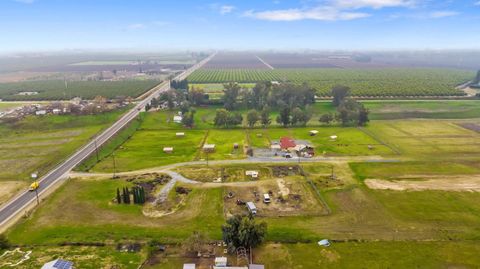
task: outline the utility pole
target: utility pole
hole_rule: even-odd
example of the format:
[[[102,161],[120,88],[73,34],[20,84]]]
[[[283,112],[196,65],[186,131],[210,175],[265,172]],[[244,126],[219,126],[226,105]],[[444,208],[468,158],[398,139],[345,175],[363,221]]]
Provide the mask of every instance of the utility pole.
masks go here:
[[[112,153],[113,163],[113,177],[111,178],[115,179],[116,177],[116,163],[115,156],[115,152]]]
[[[209,153],[210,152],[206,151],[206,161],[207,167],[209,164]]]
[[[38,188],[35,189],[36,196],[37,206],[39,205],[39,199],[38,192]]]

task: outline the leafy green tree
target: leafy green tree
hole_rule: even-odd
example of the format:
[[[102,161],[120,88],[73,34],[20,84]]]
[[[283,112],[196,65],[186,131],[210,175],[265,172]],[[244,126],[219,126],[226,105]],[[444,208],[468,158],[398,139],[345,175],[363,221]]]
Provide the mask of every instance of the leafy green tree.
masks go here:
[[[367,108],[366,109],[362,103],[358,111],[358,125],[361,126],[365,126],[369,121],[369,111]]]
[[[241,87],[236,83],[231,83],[227,84],[224,84],[224,94],[223,98],[224,108],[228,110],[232,110],[236,109],[237,104],[237,100]]]
[[[229,112],[228,114],[227,121],[227,127],[232,126],[236,126],[242,124],[243,120],[243,118],[241,114],[236,112],[237,113],[233,113]]]
[[[337,85],[338,86],[334,86],[331,91],[333,97],[333,101],[332,102],[335,107],[338,107],[350,93],[350,88],[345,86]]]
[[[281,109],[279,114],[276,119],[277,123],[282,125],[285,127],[289,125],[291,121],[290,114],[291,113],[289,108],[288,107],[284,107],[286,108]]]
[[[214,120],[214,125],[218,127],[223,127],[227,126],[228,119],[229,113],[226,109],[218,109],[217,108],[216,113]]]
[[[117,192],[116,199],[118,204],[120,204],[122,201],[120,193],[119,188],[117,188]]]
[[[182,120],[182,124],[187,127],[191,128],[193,127],[195,123],[194,118],[196,111],[196,110],[192,108],[190,111],[184,114],[183,115]]]
[[[187,113],[189,110],[190,112],[191,104],[189,101],[184,101],[180,103],[180,110],[182,113],[182,115]]]
[[[319,122],[329,125],[327,124],[331,124],[332,121],[333,123],[334,117],[332,114],[333,113],[324,113],[326,114],[322,114],[319,119]]]
[[[268,106],[264,106],[264,107],[261,112],[260,116],[260,120],[262,125],[264,128],[268,127],[271,123],[270,114],[270,110]]]
[[[188,100],[195,105],[198,105],[196,106],[203,104],[205,99],[205,93],[203,89],[199,88],[192,87],[189,91],[188,94]]]
[[[253,128],[255,125],[260,119],[260,117],[257,111],[255,110],[250,110],[247,114],[247,123],[250,128]]]
[[[230,250],[233,250],[240,247],[250,248],[254,248],[261,244],[264,240],[266,235],[267,229],[267,224],[264,222],[256,223],[254,218],[251,216],[245,216],[235,215],[227,220],[225,225],[222,226],[223,239],[227,244]]]

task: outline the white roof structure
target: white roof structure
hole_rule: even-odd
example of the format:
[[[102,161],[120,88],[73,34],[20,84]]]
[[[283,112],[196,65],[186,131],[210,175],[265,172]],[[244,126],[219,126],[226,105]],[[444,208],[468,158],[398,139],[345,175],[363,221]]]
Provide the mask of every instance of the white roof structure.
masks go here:
[[[176,135],[177,137],[184,136],[185,136],[185,133],[183,132],[177,132]]]
[[[226,267],[227,263],[227,257],[216,257],[215,260],[215,266],[224,267]]]
[[[254,178],[257,178],[259,173],[258,171],[250,170],[246,171],[245,170],[245,175],[248,176],[250,176]]]
[[[249,269],[265,269],[264,265],[254,264],[250,264],[249,267]]]
[[[173,152],[173,147],[164,147],[163,150],[165,152]]]
[[[183,269],[195,269],[196,267],[196,265],[194,264],[184,264],[183,267]]]
[[[173,119],[174,122],[177,123],[181,123],[183,118],[182,116],[174,116]]]
[[[323,246],[327,247],[330,246],[330,243],[328,239],[322,239],[324,240],[320,240],[318,243],[319,246]]]
[[[203,149],[214,149],[215,148],[215,144],[204,144]]]
[[[314,135],[318,134],[319,131],[317,130],[312,130],[311,129],[310,134],[314,134]]]
[[[35,114],[38,115],[46,115],[47,111],[45,110],[38,110],[40,111],[36,111]]]
[[[330,137],[331,140],[335,140],[339,137],[335,135],[331,135],[333,136],[330,136]]]
[[[53,261],[52,261],[45,264],[40,268],[42,269],[73,269],[73,264],[72,262],[60,259],[58,259]]]

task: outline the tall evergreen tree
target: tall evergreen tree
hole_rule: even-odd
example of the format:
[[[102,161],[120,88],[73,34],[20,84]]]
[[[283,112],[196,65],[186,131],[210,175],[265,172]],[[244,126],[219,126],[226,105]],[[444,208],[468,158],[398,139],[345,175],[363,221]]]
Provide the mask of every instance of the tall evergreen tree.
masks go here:
[[[121,204],[121,201],[122,203],[120,192],[118,187],[117,189],[117,197],[116,195],[117,203],[120,204]]]

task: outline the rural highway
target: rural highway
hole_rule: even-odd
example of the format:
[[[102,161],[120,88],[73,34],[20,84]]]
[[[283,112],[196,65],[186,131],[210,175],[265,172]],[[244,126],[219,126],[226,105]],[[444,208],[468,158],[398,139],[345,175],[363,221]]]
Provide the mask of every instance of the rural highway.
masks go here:
[[[156,86],[146,98],[142,100],[132,109],[125,114],[111,126],[93,139],[56,167],[39,180],[40,184],[38,191],[39,197],[46,193],[52,187],[58,183],[66,180],[69,172],[81,162],[92,154],[96,150],[96,146],[100,146],[105,143],[117,133],[131,121],[137,117],[138,115],[152,99],[159,96],[159,94],[170,89],[170,82],[166,81]],[[30,205],[36,202],[35,192],[30,192],[28,190],[15,197],[6,204],[0,208],[0,231],[5,230],[7,225],[11,219],[20,214]],[[194,71],[201,67],[214,57],[216,53],[213,54],[175,77],[174,80],[183,80]]]

